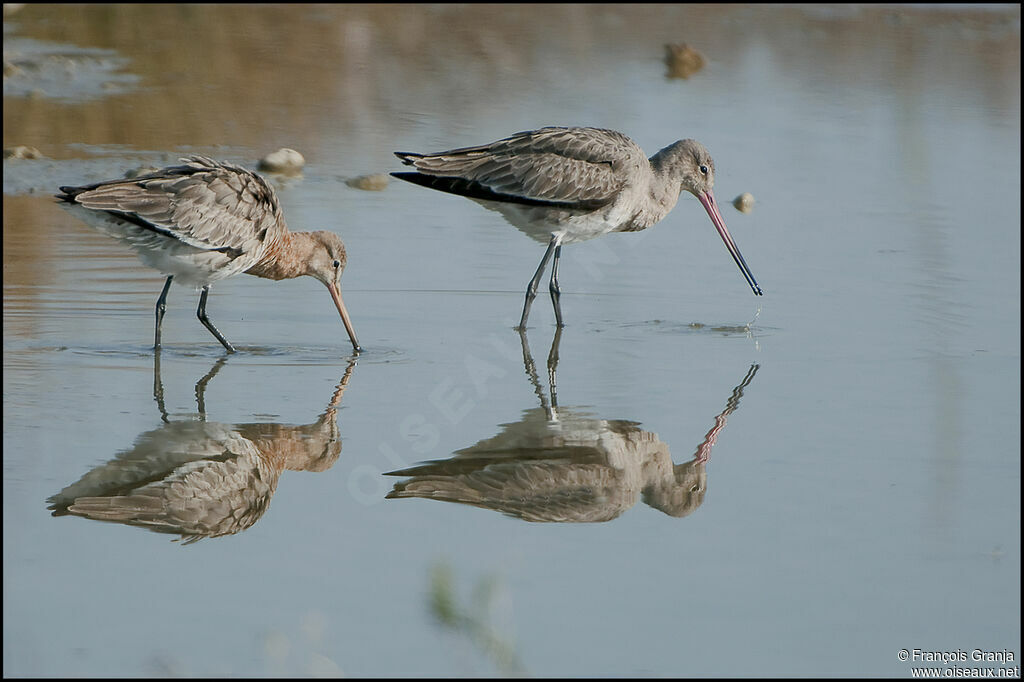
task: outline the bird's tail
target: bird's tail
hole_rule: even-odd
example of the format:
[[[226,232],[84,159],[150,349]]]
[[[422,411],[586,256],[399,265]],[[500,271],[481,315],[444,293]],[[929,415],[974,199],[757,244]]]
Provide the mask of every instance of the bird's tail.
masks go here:
[[[405,165],[414,165],[416,160],[424,157],[426,155],[413,152],[394,152],[395,156],[399,158]]]
[[[70,203],[75,203],[75,197],[87,189],[89,188],[86,187],[59,186],[61,194],[54,194],[55,198]]]

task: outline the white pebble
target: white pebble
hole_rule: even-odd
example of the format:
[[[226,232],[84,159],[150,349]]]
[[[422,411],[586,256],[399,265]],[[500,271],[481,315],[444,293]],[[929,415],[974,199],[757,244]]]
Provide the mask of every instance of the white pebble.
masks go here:
[[[292,149],[286,148],[282,148],[267,155],[259,161],[259,169],[265,171],[277,173],[297,173],[302,169],[305,164],[305,159],[300,153]]]

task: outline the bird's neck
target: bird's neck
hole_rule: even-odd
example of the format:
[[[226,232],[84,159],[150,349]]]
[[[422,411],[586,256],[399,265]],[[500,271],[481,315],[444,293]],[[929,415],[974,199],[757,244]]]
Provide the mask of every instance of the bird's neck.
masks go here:
[[[639,211],[634,219],[635,229],[644,229],[653,225],[665,217],[674,207],[678,201],[681,189],[679,181],[660,163],[659,155],[655,155],[650,161],[651,169],[647,184],[647,190],[648,200],[643,202]]]
[[[336,420],[336,410],[331,409],[312,424],[300,426],[276,424],[263,424],[243,425],[242,434],[256,445],[265,460],[279,472],[284,469],[297,471],[306,470],[322,470],[329,467],[336,460],[341,448]]]
[[[308,262],[313,250],[313,241],[308,232],[285,232],[279,239],[267,244],[265,253],[259,262],[247,270],[246,274],[274,280],[290,279],[308,274]]]

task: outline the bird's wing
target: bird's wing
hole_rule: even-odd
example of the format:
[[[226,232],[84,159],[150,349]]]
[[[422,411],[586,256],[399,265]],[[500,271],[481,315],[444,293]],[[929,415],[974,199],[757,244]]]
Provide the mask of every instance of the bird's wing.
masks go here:
[[[636,502],[638,491],[624,484],[621,474],[609,467],[596,464],[577,464],[563,460],[496,461],[473,471],[449,474],[442,470],[421,473],[408,480],[396,483],[387,498],[416,497],[454,502],[495,510],[531,522],[601,522],[616,518]]]
[[[169,167],[153,173],[126,180],[109,181],[77,188],[63,187],[64,199],[93,210],[109,212],[125,220],[175,238],[196,248],[241,253],[247,252],[269,237],[276,237],[287,228],[274,189],[261,177],[243,168],[196,155],[183,159],[184,165]]]
[[[432,177],[430,181],[414,179],[407,173],[395,176],[446,191],[482,198],[533,203],[576,204],[582,207],[597,207],[609,203],[625,185],[633,170],[648,162],[641,148],[628,137],[615,131],[593,128],[564,128],[550,127],[519,133],[490,144],[451,150],[432,154],[396,153],[398,157],[424,175]],[[450,186],[434,178],[448,178]],[[495,196],[476,196],[489,193]]]
[[[125,491],[121,494],[79,497],[67,506],[67,512],[88,518],[145,527],[158,532],[180,534],[190,540],[236,533],[253,525],[265,512],[275,491],[281,471],[264,462],[257,448],[245,439],[236,435],[224,443],[222,455],[183,464],[165,477]]]
[[[47,500],[55,516],[67,514],[67,508],[80,497],[113,497],[141,487],[149,483],[167,478],[177,470],[197,461],[212,460],[221,456],[225,448],[224,443],[239,438],[232,425],[213,422],[183,421],[169,423],[140,435],[133,446],[121,452],[114,458],[91,469],[77,481],[67,486]]]

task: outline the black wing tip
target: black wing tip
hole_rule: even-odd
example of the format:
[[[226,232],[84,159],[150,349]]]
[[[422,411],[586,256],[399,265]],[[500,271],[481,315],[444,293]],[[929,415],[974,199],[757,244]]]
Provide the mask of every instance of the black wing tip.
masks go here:
[[[401,152],[397,151],[392,153],[401,160],[406,165],[414,165],[415,160],[425,157],[423,154],[412,152]]]
[[[83,192],[86,188],[82,187],[66,186],[60,186],[59,189],[61,193],[53,195],[56,199],[69,203],[76,203],[75,199],[77,195]]]
[[[482,183],[454,176],[438,176],[417,172],[391,172],[390,176],[432,189],[476,200],[490,201],[507,204],[586,211],[593,210],[605,205],[606,201],[565,202],[540,199],[497,192]]]
[[[484,199],[502,201],[508,201],[513,198],[503,195],[499,195],[480,183],[453,176],[439,176],[418,172],[410,172],[393,172],[389,174],[396,178],[432,189],[475,199]]]

